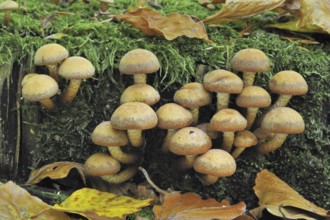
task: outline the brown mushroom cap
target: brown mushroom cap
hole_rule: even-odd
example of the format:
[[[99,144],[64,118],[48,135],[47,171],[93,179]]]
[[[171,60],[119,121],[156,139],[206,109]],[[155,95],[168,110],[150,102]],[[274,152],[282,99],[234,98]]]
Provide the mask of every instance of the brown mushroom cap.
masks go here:
[[[74,79],[84,79],[92,77],[95,73],[95,69],[93,65],[90,61],[85,58],[78,56],[73,56],[68,58],[63,62],[59,68],[59,75],[64,78],[69,80]]]
[[[268,92],[264,89],[258,86],[248,86],[243,89],[243,91],[237,96],[236,103],[237,105],[241,107],[266,107],[270,105],[271,103],[271,98]]]
[[[193,82],[194,83],[190,83],[186,84],[176,91],[174,95],[174,101],[179,104],[185,107],[190,108],[198,107],[210,104],[212,100],[211,94],[205,90],[202,84],[201,83]]]
[[[306,94],[308,90],[308,86],[304,78],[298,73],[294,71],[290,70],[285,70],[287,71],[282,71],[277,73],[270,79],[269,84],[269,89],[274,93],[282,95],[301,95]]]
[[[205,132],[197,128],[193,127],[187,127],[179,130],[174,134],[170,141],[169,146],[169,150],[174,153],[178,155],[196,155],[204,153],[210,149],[212,145],[211,139],[209,137]]]
[[[120,163],[109,155],[108,154],[100,153],[96,153],[89,156],[89,158],[85,161],[86,173],[88,175],[100,176],[107,175],[111,175],[117,173],[121,168],[121,167]]]
[[[142,102],[146,104],[151,106],[155,104],[160,100],[160,96],[157,90],[155,89],[151,86],[147,84],[133,84],[125,89],[121,96],[120,101],[121,104],[129,102]]]
[[[123,146],[128,144],[128,138],[125,132],[120,130],[114,129],[112,126],[110,121],[105,121],[96,126],[92,133],[91,138],[93,143],[102,146]]]
[[[155,54],[150,51],[143,49],[135,49],[128,52],[122,57],[120,61],[119,66],[120,73],[125,74],[131,75],[138,74],[147,74],[154,73],[158,71],[160,67],[160,64],[158,59]]]
[[[35,76],[40,75],[37,73],[30,73],[26,75],[25,75],[22,80],[21,85],[23,88],[24,86],[28,80]]]
[[[123,130],[127,130],[131,129],[142,130],[150,129],[156,127],[158,120],[157,116],[153,109],[148,105],[144,103],[140,102],[129,102],[121,105],[115,110],[111,117],[111,119],[112,127],[116,129]]]
[[[230,176],[234,174],[236,170],[236,163],[233,157],[227,152],[223,150],[219,149],[210,149],[205,153],[197,157],[194,163],[194,169],[198,172],[204,174],[220,177]]]
[[[192,122],[193,121],[193,117],[190,111],[179,105],[175,103],[167,103],[159,108],[156,113],[158,117],[158,127],[164,129],[177,129],[189,126]]]
[[[274,109],[273,109],[265,114],[261,123],[261,128],[269,132],[277,133],[290,134],[294,134],[301,133],[304,131],[305,127],[304,121],[302,117],[298,112],[291,108],[287,107],[279,107]]]
[[[5,1],[0,3],[0,10],[15,10],[19,8],[19,6],[17,2],[11,0],[7,0]]]
[[[233,132],[243,130],[246,128],[247,124],[247,120],[237,111],[236,110],[227,108],[228,109],[223,109],[217,112],[211,119],[210,123],[212,130],[226,132]]]
[[[231,67],[236,70],[238,71],[247,72],[265,72],[269,70],[269,60],[267,56],[261,50],[253,48],[248,48],[238,51],[233,57],[231,63]]]
[[[246,148],[251,147],[257,144],[258,141],[256,136],[252,132],[247,130],[243,130],[236,133],[234,141],[234,145],[237,147],[242,148]]]
[[[68,58],[69,54],[66,48],[65,48],[59,44],[55,43],[52,43],[41,46],[37,51],[36,51],[34,59],[34,64],[37,65],[41,66],[44,65],[53,65],[58,63],[67,58]]]
[[[243,82],[240,77],[239,77],[235,74],[231,72],[224,70],[220,69],[222,70],[215,70],[205,74],[203,81],[203,85],[205,89],[205,90],[213,92],[220,92],[225,93],[236,94],[241,93],[241,92],[243,88]]]
[[[22,89],[22,95],[24,99],[34,102],[49,98],[53,96],[58,92],[59,88],[57,82],[51,77],[47,75],[41,74],[39,74],[32,77],[26,82],[25,83]]]

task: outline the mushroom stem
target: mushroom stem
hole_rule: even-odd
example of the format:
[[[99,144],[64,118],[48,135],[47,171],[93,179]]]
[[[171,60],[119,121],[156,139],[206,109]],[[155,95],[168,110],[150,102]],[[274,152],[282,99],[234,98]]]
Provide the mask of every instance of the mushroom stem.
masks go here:
[[[7,26],[8,26],[10,19],[10,15],[11,17],[12,10],[5,10],[4,15],[4,25]]]
[[[240,154],[241,156],[241,154],[245,149],[246,148],[238,147],[231,153],[231,154],[235,160]]]
[[[66,91],[65,92],[62,97],[61,100],[64,104],[70,104],[76,96],[80,87],[81,81],[80,79],[71,79]]]
[[[128,180],[134,176],[137,172],[138,171],[138,167],[134,165],[129,167],[128,167],[124,170],[123,170],[118,173],[113,175],[109,175],[101,176],[102,179],[110,183],[117,184],[123,183],[124,182]]]
[[[243,87],[252,86],[254,82],[255,77],[255,73],[253,72],[243,72]]]
[[[190,108],[190,112],[192,113],[193,119],[192,125],[196,125],[198,123],[199,117],[199,107],[194,107],[196,108]]]
[[[39,101],[43,107],[49,111],[54,111],[57,107],[57,106],[53,100],[49,98],[45,99]]]
[[[178,130],[176,129],[168,129],[167,132],[166,136],[163,141],[162,148],[162,152],[166,153],[169,152],[168,146],[169,146],[170,141],[172,137],[175,133]]]
[[[288,135],[289,134],[279,133],[275,133],[273,138],[266,142],[259,144],[258,144],[256,148],[259,154],[263,155],[271,152],[274,151],[282,146],[286,139]]]
[[[280,95],[276,101],[269,109],[270,110],[274,109],[278,107],[285,107],[289,102],[292,97],[292,95]]]
[[[217,111],[219,111],[223,109],[228,108],[230,95],[229,93],[225,93],[217,92]]]
[[[249,130],[252,126],[254,122],[259,109],[258,107],[248,107],[247,109],[247,113],[246,117],[247,121],[247,125],[246,130]]]
[[[234,140],[234,132],[224,132],[223,135],[223,142],[222,149],[228,152],[230,152],[231,151]]]
[[[219,177],[211,175],[205,174],[200,174],[199,172],[198,176],[203,185],[211,185],[215,183],[216,183],[219,178]]]
[[[143,141],[142,130],[132,129],[131,129],[127,130],[127,131],[130,142],[133,147],[141,147],[143,143]]]
[[[109,146],[108,149],[109,152],[113,158],[114,158],[123,164],[131,164],[135,163],[138,159],[137,155],[132,153],[127,153],[123,151],[122,151],[121,147],[117,146]]]
[[[177,169],[179,169],[183,171],[183,170],[187,170],[193,168],[193,165],[195,160],[197,156],[198,155],[187,155],[183,157],[178,159],[177,162]]]
[[[49,75],[58,82],[59,81],[59,77],[57,64],[53,65],[47,65],[49,71]]]
[[[147,75],[145,74],[135,74],[134,76],[133,74],[134,84],[146,84],[147,82]]]

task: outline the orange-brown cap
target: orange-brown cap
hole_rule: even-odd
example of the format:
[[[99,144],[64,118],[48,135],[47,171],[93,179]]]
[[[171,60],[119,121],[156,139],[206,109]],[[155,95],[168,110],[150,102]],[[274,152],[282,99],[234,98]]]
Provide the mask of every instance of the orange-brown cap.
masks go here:
[[[60,66],[58,71],[60,76],[66,79],[84,79],[92,77],[95,73],[95,69],[93,65],[90,61],[83,57],[77,56],[74,56],[67,58]]]
[[[265,53],[258,49],[252,48],[248,48],[238,51],[233,57],[231,63],[231,67],[236,70],[238,71],[247,72],[265,72],[269,70],[269,60]]]
[[[220,92],[225,93],[236,94],[241,93],[241,92],[243,88],[243,82],[240,77],[233,73],[225,70],[219,69],[220,70],[215,70],[205,74],[203,81],[203,85],[205,89],[205,90],[213,92]]]
[[[34,59],[34,64],[39,66],[48,65],[53,65],[58,63],[67,58],[68,58],[69,54],[69,53],[66,48],[65,49],[62,45],[55,43],[49,43],[51,44],[46,44],[42,46],[36,51]]]
[[[23,87],[22,90],[22,94],[23,98],[29,101],[35,102],[38,101],[45,99],[51,98],[53,96],[58,92],[59,88],[57,82],[51,77],[47,75],[43,74],[37,74],[32,77],[25,82]]]
[[[174,97],[174,101],[179,104],[185,107],[189,108],[193,108],[207,105],[211,103],[212,99],[211,94],[205,90],[202,84],[197,82],[194,82],[183,85],[180,89],[175,92]]]
[[[93,143],[97,145],[104,146],[123,146],[127,144],[128,144],[128,138],[125,132],[121,130],[114,129],[112,126],[110,121],[105,121],[96,126],[92,133],[91,138]]]
[[[252,132],[247,130],[243,130],[236,133],[234,141],[234,145],[237,147],[242,148],[246,148],[251,147],[257,144],[258,142],[257,137]]]
[[[271,98],[268,92],[264,89],[258,86],[246,86],[248,87],[244,87],[243,91],[238,95],[236,100],[236,104],[241,107],[266,107],[270,105],[271,103]]]
[[[219,111],[212,117],[210,122],[212,130],[220,131],[225,132],[233,132],[243,130],[246,128],[247,124],[247,120],[236,110],[227,108],[228,109],[223,109]]]
[[[271,92],[282,95],[302,95],[308,92],[308,86],[304,78],[298,73],[294,71],[290,70],[285,70],[287,71],[282,71],[277,73],[270,79],[269,84],[269,88]]]
[[[193,119],[192,113],[188,110],[181,106],[175,103],[167,103],[159,108],[156,112],[156,113],[158,117],[158,127],[164,129],[177,129],[189,126],[192,123]]]
[[[128,102],[142,102],[146,104],[151,106],[157,103],[160,99],[160,95],[156,89],[155,89],[151,86],[147,84],[133,84],[125,89],[121,96],[120,101],[121,104]]]
[[[119,162],[108,154],[100,153],[96,153],[89,156],[89,157],[85,162],[86,174],[96,176],[111,175],[116,173],[120,171],[121,166]]]

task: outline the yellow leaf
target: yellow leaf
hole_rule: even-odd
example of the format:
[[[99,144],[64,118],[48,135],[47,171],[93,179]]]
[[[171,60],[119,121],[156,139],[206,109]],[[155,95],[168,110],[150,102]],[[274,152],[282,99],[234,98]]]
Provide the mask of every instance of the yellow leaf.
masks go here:
[[[54,205],[54,209],[63,211],[71,213],[75,213],[83,216],[89,219],[100,219],[104,220],[116,218],[124,218],[127,214],[131,214],[136,212],[146,206],[150,205],[151,201],[150,199],[144,200],[139,200],[126,196],[118,196],[114,194],[103,192],[93,189],[88,188],[84,188],[74,192],[73,194],[59,205]]]

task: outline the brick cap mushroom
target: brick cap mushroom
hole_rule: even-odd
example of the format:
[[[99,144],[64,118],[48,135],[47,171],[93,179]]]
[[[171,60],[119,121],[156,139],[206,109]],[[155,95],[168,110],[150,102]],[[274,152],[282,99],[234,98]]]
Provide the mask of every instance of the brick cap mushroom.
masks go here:
[[[142,102],[150,106],[152,106],[157,103],[160,99],[160,95],[158,91],[154,88],[151,86],[147,84],[133,84],[125,89],[121,96],[120,101],[121,104],[129,102]]]
[[[121,166],[119,162],[108,154],[100,153],[95,153],[88,157],[86,161],[85,162],[85,171],[87,175],[100,176],[105,175],[109,175],[117,173],[121,168]]]

